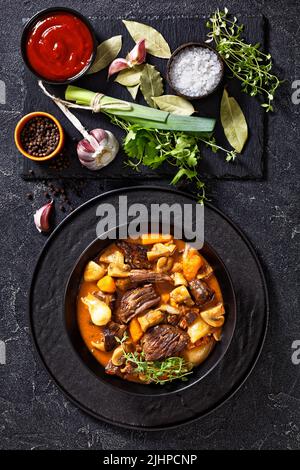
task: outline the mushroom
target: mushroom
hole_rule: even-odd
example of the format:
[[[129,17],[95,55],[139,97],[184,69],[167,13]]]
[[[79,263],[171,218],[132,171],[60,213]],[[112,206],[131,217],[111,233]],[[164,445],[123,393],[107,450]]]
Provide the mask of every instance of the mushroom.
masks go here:
[[[112,277],[114,277],[125,278],[129,276],[130,266],[123,263],[110,263],[108,267],[108,275]]]
[[[220,341],[221,340],[222,332],[222,328],[220,327],[218,328],[216,328],[213,333],[213,336],[216,341]]]
[[[125,362],[124,351],[125,353],[123,345],[119,345],[113,352],[111,359],[112,364],[116,366],[120,366],[124,364]]]
[[[196,319],[188,329],[187,332],[190,337],[192,343],[195,343],[196,341],[210,333],[211,333],[212,329],[200,316],[196,318]]]
[[[102,265],[100,265],[93,261],[90,261],[86,266],[83,277],[84,277],[84,281],[89,282],[97,281],[101,279],[105,274],[106,272],[106,268]]]
[[[220,303],[214,307],[207,310],[201,312],[200,314],[203,320],[209,325],[213,327],[219,328],[220,327],[224,324],[224,314],[225,312],[224,307],[222,303]]]
[[[150,310],[137,318],[140,325],[144,333],[145,332],[146,332],[148,328],[149,328],[158,324],[164,320],[164,313],[159,310]]]
[[[191,349],[187,349],[185,350],[183,355],[187,362],[191,363],[193,367],[197,366],[203,362],[208,356],[212,350],[215,344],[214,338],[210,337],[208,341],[201,345],[197,347]]]
[[[112,351],[116,347],[117,343],[117,338],[121,339],[123,337],[126,327],[115,322],[111,321],[104,327],[100,331],[96,341],[91,341],[92,346],[101,351],[106,352]]]
[[[172,278],[175,286],[182,286],[180,285],[187,286],[188,284],[188,283],[184,276],[181,272],[176,272],[171,276]]]
[[[166,312],[170,314],[174,314],[179,315],[181,313],[179,309],[175,307],[168,304],[162,304],[161,306],[160,304],[159,310]]]
[[[89,293],[86,297],[82,297],[81,299],[84,304],[87,305],[91,318],[92,323],[98,326],[102,326],[107,324],[111,319],[112,312],[109,306],[104,302],[92,294]]]
[[[154,244],[151,250],[147,252],[147,257],[149,261],[153,261],[161,257],[168,257],[174,254],[175,250],[176,250],[176,246],[175,244],[171,244],[167,245],[161,243],[157,243],[155,244]]]
[[[92,347],[103,352],[105,352],[106,351],[104,342],[101,338],[101,340],[93,341],[91,341],[91,345],[94,346]]]
[[[170,293],[170,299],[177,304],[183,303],[189,306],[195,305],[194,304],[194,303],[187,288],[184,285],[177,287]]]
[[[165,257],[160,257],[157,261],[156,267],[156,271],[160,273],[167,272],[172,268],[173,264],[173,260],[171,257],[167,257],[163,256]]]

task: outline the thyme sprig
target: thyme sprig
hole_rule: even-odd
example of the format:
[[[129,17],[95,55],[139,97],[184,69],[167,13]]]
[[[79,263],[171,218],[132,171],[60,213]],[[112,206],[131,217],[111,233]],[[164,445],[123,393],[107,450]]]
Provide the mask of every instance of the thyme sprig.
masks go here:
[[[134,374],[138,376],[147,383],[153,383],[162,385],[168,382],[180,379],[183,381],[187,380],[187,375],[192,373],[190,364],[181,357],[172,357],[168,358],[163,361],[146,361],[145,358],[144,353],[132,352],[126,352],[126,348],[123,346],[125,361],[133,365],[134,367]],[[123,345],[128,337],[126,333],[121,340],[116,338],[119,343]]]
[[[242,36],[244,25],[238,25],[236,16],[231,20],[228,16],[228,10],[226,7],[224,11],[216,10],[207,23],[207,27],[212,30],[208,33],[208,42],[215,42],[216,48],[233,75],[242,82],[243,91],[252,96],[261,95],[265,101],[261,106],[265,108],[266,112],[273,111],[272,104],[276,90],[282,82],[276,75],[272,74],[272,70],[273,64],[271,54],[267,54],[260,50],[260,44],[248,44]]]

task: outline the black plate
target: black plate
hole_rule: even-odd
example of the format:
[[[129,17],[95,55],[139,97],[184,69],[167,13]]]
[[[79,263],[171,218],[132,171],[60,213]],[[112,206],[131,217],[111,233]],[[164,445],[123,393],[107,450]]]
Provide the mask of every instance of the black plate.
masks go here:
[[[171,204],[177,203],[181,204],[195,202],[191,196],[171,189],[152,187],[133,187],[108,192],[93,199],[84,204],[64,220],[49,238],[38,260],[33,276],[29,299],[30,320],[33,338],[40,356],[49,373],[62,390],[75,404],[94,417],[121,426],[146,430],[165,429],[189,422],[205,415],[215,409],[236,392],[252,370],[260,353],[265,337],[268,319],[268,301],[266,285],[260,264],[249,242],[238,228],[224,215],[210,204],[205,207],[205,238],[224,262],[232,280],[237,303],[237,318],[235,332],[227,353],[214,370],[197,383],[179,392],[164,396],[131,395],[100,380],[82,361],[70,342],[65,326],[64,303],[64,295],[68,279],[76,261],[85,249],[95,238],[95,226],[99,220],[96,216],[96,208],[101,203],[108,202],[117,206],[119,195],[127,195],[129,204],[137,201],[146,205],[163,202]]]
[[[128,393],[142,395],[155,396],[181,392],[202,379],[216,367],[226,353],[232,339],[236,322],[236,301],[232,283],[228,272],[224,264],[218,255],[207,242],[200,251],[213,268],[221,288],[226,314],[226,320],[222,332],[222,341],[217,343],[205,362],[194,369],[187,382],[178,380],[163,386],[139,384],[137,383],[126,381],[118,377],[106,374],[103,367],[95,358],[87,347],[82,338],[79,329],[76,312],[77,308],[77,297],[84,269],[88,261],[95,259],[104,248],[113,242],[112,240],[96,239],[87,247],[76,262],[68,281],[65,296],[65,322],[67,333],[75,350],[86,366],[101,380],[108,385]],[[171,228],[170,233],[174,233]]]

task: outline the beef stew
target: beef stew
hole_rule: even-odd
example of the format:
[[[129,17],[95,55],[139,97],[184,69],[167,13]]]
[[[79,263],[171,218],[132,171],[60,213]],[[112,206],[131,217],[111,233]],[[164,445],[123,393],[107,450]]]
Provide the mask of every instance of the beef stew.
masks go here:
[[[183,241],[175,240],[172,236],[146,235],[139,240],[119,241],[110,245],[101,252],[97,258],[88,262],[85,268],[78,295],[77,308],[77,317],[80,333],[86,345],[95,358],[104,366],[106,374],[115,375],[124,379],[144,384],[155,383],[163,384],[178,379],[186,380],[193,369],[207,359],[217,341],[222,341],[222,330],[225,312],[221,290],[212,268],[204,257],[196,250]]]

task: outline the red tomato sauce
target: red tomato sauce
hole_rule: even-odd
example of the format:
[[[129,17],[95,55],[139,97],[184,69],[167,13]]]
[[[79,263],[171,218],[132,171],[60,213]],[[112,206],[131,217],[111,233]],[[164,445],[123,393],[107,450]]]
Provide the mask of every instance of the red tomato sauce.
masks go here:
[[[35,24],[29,32],[27,39],[26,52],[29,63],[35,72],[46,79],[54,81],[63,81],[74,77],[78,74],[88,65],[91,60],[94,46],[92,34],[84,22],[74,15],[64,12],[55,12],[41,19]]]

